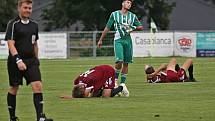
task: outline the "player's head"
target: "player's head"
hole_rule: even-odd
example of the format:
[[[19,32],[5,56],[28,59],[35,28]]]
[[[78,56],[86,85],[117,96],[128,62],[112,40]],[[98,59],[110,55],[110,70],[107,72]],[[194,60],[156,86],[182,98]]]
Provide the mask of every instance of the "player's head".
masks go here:
[[[18,10],[20,17],[25,18],[23,19],[28,18],[29,18],[32,12],[32,8],[33,0],[18,0]]]
[[[153,67],[149,65],[145,65],[145,73],[147,74],[151,74],[156,71],[154,69]]]
[[[72,91],[72,96],[75,98],[83,98],[85,94],[85,85],[83,84],[78,84],[76,85],[75,85]]]
[[[122,8],[129,10],[131,8],[133,0],[123,0],[122,4]]]
[[[148,82],[150,83],[156,80],[156,76],[149,75],[156,71],[154,69],[151,65],[145,65],[145,72],[147,76],[146,75],[147,81]]]

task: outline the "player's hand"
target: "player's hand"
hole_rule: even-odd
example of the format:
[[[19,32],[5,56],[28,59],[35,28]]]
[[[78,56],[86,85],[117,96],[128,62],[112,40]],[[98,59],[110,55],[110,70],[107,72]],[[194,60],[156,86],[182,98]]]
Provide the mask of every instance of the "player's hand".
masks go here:
[[[23,71],[27,69],[27,67],[23,61],[21,61],[17,63],[18,69],[21,71]]]
[[[144,30],[144,27],[142,26],[138,26],[137,25],[136,30],[140,31]]]
[[[153,78],[155,75],[155,73],[150,73],[152,74],[148,74],[149,79],[150,78]]]
[[[99,40],[97,44],[98,48],[101,48],[102,42],[102,40]]]

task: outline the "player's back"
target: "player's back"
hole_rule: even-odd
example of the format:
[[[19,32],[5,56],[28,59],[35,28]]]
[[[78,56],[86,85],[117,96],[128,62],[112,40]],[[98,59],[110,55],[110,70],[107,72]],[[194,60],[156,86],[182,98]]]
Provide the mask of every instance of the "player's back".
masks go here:
[[[86,85],[86,87],[90,87],[93,86],[94,88],[94,90],[96,90],[100,88],[105,84],[106,80],[110,78],[114,78],[115,74],[115,71],[111,66],[107,65],[100,65],[98,66],[97,66],[93,68],[92,68],[85,72],[81,74],[75,79],[74,83],[75,85],[81,83],[87,84]]]

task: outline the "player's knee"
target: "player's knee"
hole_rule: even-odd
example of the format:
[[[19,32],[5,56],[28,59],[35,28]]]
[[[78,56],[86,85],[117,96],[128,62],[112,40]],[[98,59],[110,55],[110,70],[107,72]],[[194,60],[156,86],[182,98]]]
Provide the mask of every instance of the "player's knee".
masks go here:
[[[118,65],[122,65],[123,63],[123,61],[117,61],[116,64]]]
[[[41,81],[35,81],[37,82],[33,82],[31,83],[33,92],[36,93],[41,93],[42,91],[42,85]]]
[[[193,63],[192,59],[190,58],[186,60],[191,64]]]
[[[174,58],[172,58],[169,63],[168,65],[171,66],[175,65],[177,62],[178,61]]]
[[[171,61],[171,62],[175,62],[175,64],[177,60],[175,59],[177,58],[172,58]]]
[[[19,87],[20,86],[11,86],[9,89],[9,93],[14,94],[12,95],[16,95],[18,91]]]
[[[166,63],[162,63],[161,66],[166,67],[168,65]]]
[[[121,69],[122,67],[122,63],[124,62],[118,61],[120,62],[116,62],[115,68],[117,69]]]

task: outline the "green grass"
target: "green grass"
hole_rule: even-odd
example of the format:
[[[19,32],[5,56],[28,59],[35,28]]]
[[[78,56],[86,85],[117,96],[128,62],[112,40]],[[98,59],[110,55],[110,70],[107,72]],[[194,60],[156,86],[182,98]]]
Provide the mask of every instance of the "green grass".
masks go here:
[[[215,73],[215,58],[194,58],[195,69],[194,72],[196,78],[200,82],[192,83],[180,83],[158,84],[149,84],[145,82],[144,68],[144,64],[151,64],[158,68],[160,63],[168,62],[170,58],[135,58],[134,63],[129,66],[129,71],[127,83],[130,93],[130,97],[128,98],[123,97],[105,98],[100,98],[76,99],[64,101],[59,99],[58,96],[62,94],[70,94],[73,80],[79,73],[84,71],[91,67],[101,64],[113,64],[113,58],[81,58],[83,59],[61,60],[41,60],[41,70],[43,78],[43,84],[45,104],[44,109],[46,113],[49,117],[53,117],[57,121],[83,121],[87,120],[92,121],[214,121],[215,117],[215,79],[214,81]],[[23,121],[35,121],[35,114],[32,97],[31,87],[23,85],[20,89],[17,98],[17,116]],[[8,115],[6,99],[8,84],[8,79],[6,67],[6,61],[0,60],[0,121],[8,121]],[[177,57],[180,64],[186,59]]]

